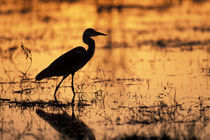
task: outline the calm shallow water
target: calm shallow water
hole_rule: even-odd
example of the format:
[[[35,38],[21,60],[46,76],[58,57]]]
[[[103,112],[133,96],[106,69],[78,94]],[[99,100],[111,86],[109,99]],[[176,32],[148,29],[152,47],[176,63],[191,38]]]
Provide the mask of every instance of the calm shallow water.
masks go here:
[[[14,3],[1,6],[0,19],[0,40],[1,66],[0,101],[1,123],[0,135],[1,139],[65,139],[76,137],[77,133],[85,137],[100,139],[108,139],[119,138],[132,135],[142,138],[155,136],[160,138],[166,135],[172,138],[191,138],[206,139],[210,135],[209,131],[210,104],[209,89],[210,79],[209,56],[210,48],[209,30],[210,24],[208,19],[209,11],[209,2],[198,5],[186,2],[181,5],[177,4],[163,10],[134,8],[111,9],[100,10],[95,4],[87,2],[64,3],[46,3],[34,1],[32,3],[18,4],[14,8]],[[100,31],[108,34],[108,37],[95,37],[96,47],[95,54],[91,61],[75,75],[76,104],[73,110],[69,103],[72,98],[71,83],[71,77],[67,78],[62,84],[58,92],[58,100],[64,103],[59,107],[55,107],[53,93],[55,88],[61,79],[57,78],[46,79],[40,82],[35,82],[34,78],[38,72],[45,68],[56,58],[73,47],[83,44],[81,38],[83,30],[88,27],[93,27]],[[21,42],[32,52],[27,59],[21,48]],[[76,120],[72,115],[74,110]]]

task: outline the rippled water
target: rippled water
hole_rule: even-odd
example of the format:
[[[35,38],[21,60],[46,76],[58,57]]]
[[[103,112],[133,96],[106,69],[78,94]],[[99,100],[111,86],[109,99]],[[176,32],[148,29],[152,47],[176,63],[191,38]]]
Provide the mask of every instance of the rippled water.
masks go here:
[[[209,135],[210,100],[209,93],[210,71],[209,64],[210,41],[209,2],[199,3],[188,2],[176,3],[140,3],[135,1],[125,3],[119,7],[120,3],[112,5],[107,7],[107,3],[82,1],[78,2],[47,2],[35,1],[29,2],[1,2],[0,11],[0,61],[1,65],[0,72],[0,139],[87,139],[118,139],[131,137],[140,139],[156,137],[162,139],[166,138],[171,139],[175,138],[180,139],[206,139]],[[107,34],[107,37],[95,37],[96,51],[90,62],[75,74],[76,105],[72,109],[70,101],[73,95],[71,89],[71,75],[64,81],[58,91],[57,97],[60,102],[59,105],[55,104],[53,94],[56,86],[62,78],[55,77],[37,82],[34,78],[36,74],[46,67],[57,57],[76,46],[86,46],[81,39],[83,32],[89,26]]]

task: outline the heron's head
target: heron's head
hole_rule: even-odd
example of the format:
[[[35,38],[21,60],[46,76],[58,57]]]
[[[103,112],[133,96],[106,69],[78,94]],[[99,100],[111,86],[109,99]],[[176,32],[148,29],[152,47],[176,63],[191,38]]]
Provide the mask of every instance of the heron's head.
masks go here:
[[[91,37],[92,36],[97,36],[101,35],[106,36],[106,34],[102,33],[99,32],[94,30],[95,29],[89,28],[84,31],[84,35],[87,36]]]

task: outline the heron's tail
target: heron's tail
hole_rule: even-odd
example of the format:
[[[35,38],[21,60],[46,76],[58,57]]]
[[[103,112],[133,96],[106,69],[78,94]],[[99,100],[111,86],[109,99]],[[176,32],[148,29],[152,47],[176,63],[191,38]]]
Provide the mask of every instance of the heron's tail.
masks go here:
[[[49,74],[48,69],[45,69],[39,73],[35,78],[38,82],[39,81],[47,77],[49,77]]]

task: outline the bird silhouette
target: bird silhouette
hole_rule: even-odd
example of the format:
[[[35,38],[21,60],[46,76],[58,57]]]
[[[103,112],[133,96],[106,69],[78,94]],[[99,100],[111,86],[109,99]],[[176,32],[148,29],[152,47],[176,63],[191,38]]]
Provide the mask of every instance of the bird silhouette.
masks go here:
[[[88,49],[87,50],[84,48],[80,46],[73,49],[67,52],[59,57],[54,61],[46,68],[39,73],[35,78],[38,81],[48,77],[59,76],[63,76],[63,77],[59,84],[56,86],[54,94],[55,101],[57,101],[56,94],[57,91],[62,82],[71,74],[72,76],[72,89],[73,93],[72,104],[74,104],[75,93],[74,86],[74,76],[75,72],[79,70],[81,68],[91,59],[94,54],[95,48],[95,42],[91,37],[97,36],[101,35],[106,36],[106,34],[98,32],[91,28],[89,28],[85,30],[83,34],[83,42],[88,45]]]

